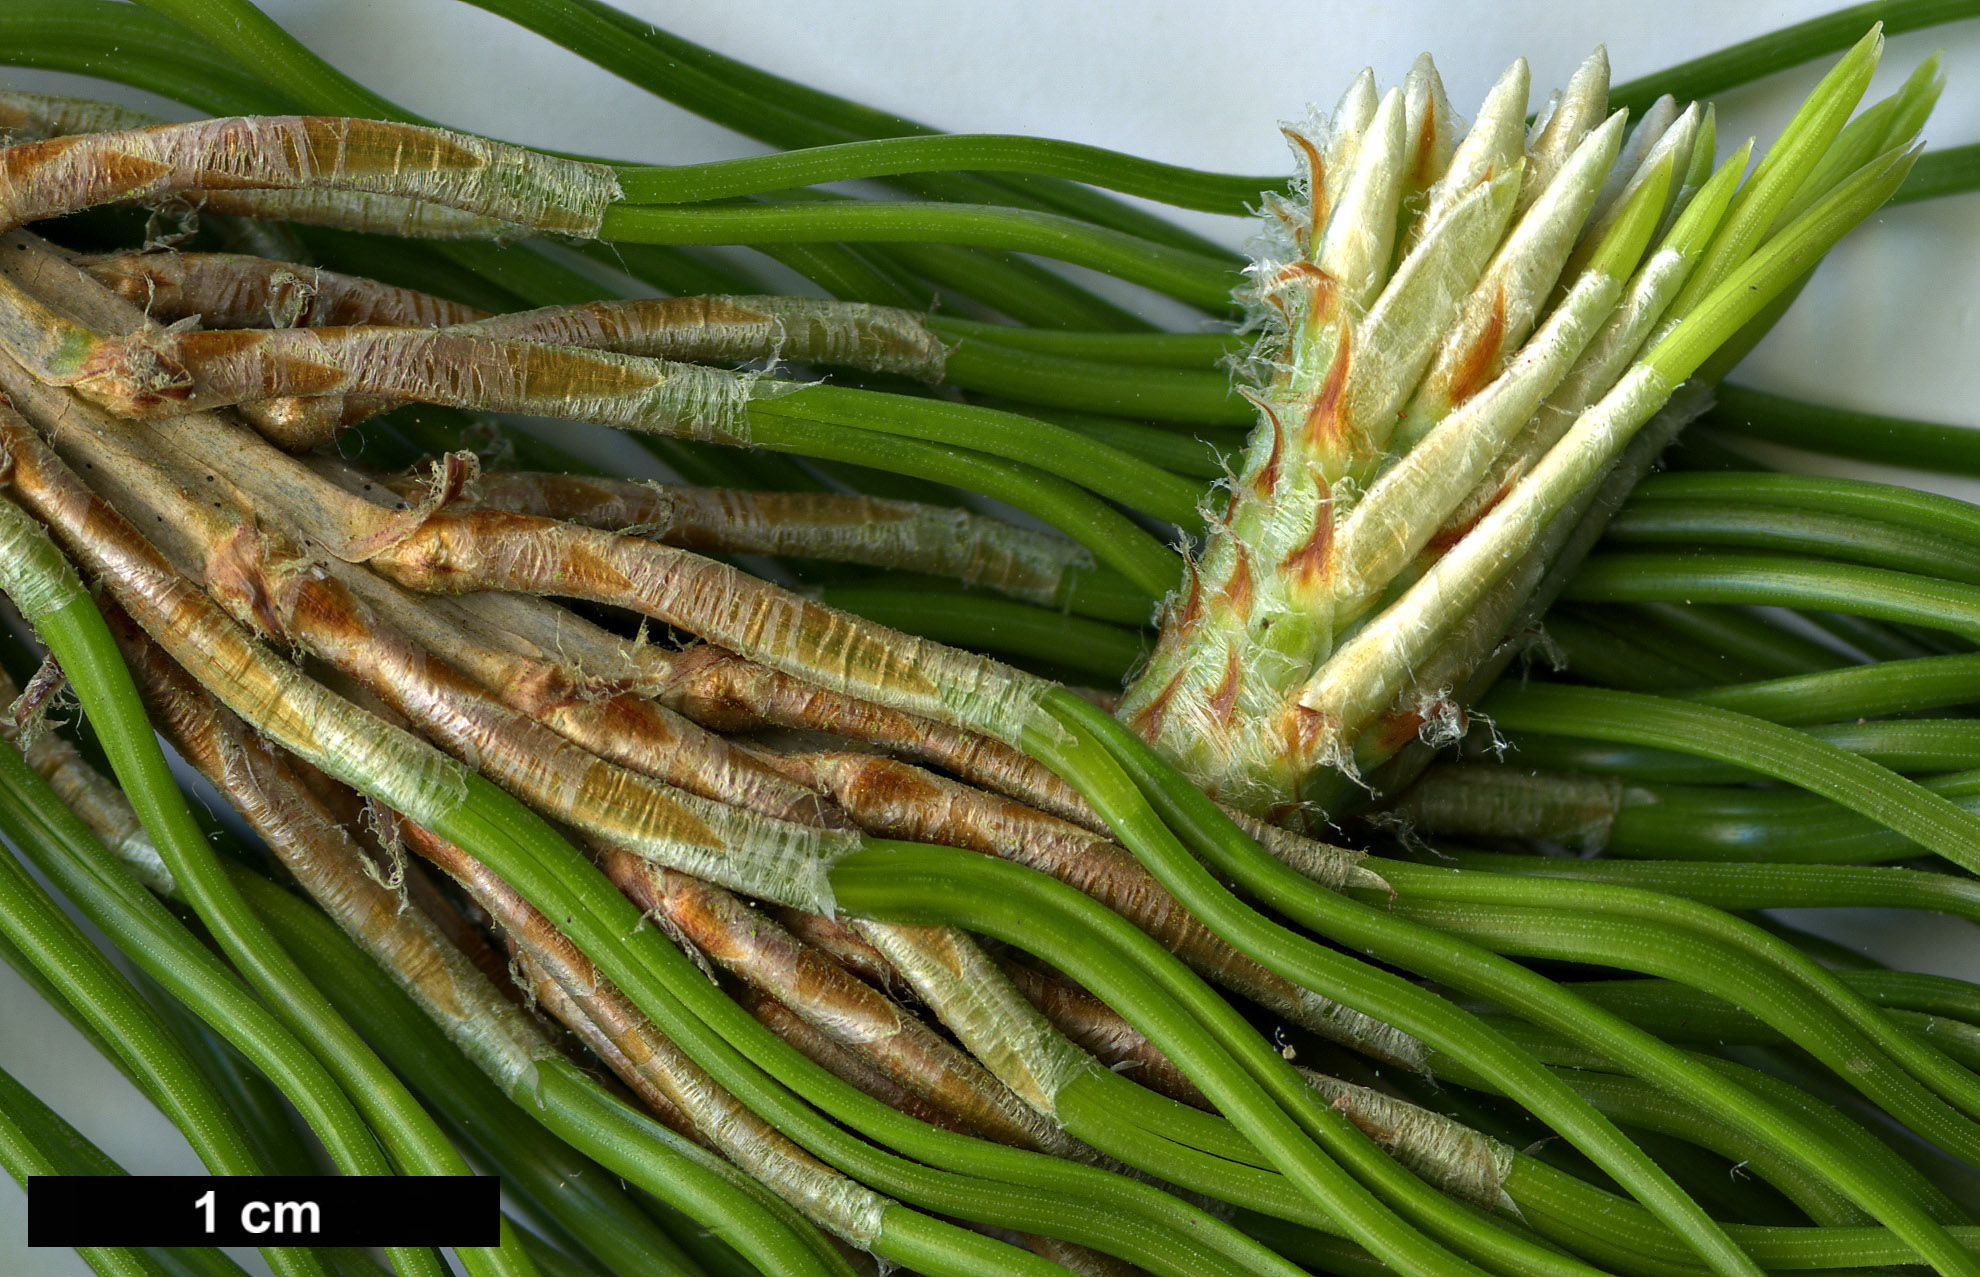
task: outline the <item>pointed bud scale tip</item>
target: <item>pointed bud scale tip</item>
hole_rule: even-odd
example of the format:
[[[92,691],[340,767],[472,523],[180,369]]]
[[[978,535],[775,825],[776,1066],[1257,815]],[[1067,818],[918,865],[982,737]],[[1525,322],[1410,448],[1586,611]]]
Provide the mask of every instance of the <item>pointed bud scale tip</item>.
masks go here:
[[[1406,125],[1410,149],[1410,157],[1405,182],[1410,193],[1425,191],[1442,176],[1452,154],[1454,122],[1443,82],[1429,54],[1425,52],[1418,56],[1404,82]]]
[[[1560,108],[1562,100],[1562,90],[1556,89],[1550,92],[1546,101],[1534,114],[1533,119],[1526,129],[1529,145],[1547,126]]]
[[[1531,205],[1583,138],[1607,116],[1609,67],[1605,48],[1598,46],[1575,72],[1550,114],[1536,124],[1527,148],[1528,165],[1522,187],[1519,211]]]
[[[1578,67],[1565,87],[1551,103],[1551,109],[1536,120],[1531,150],[1542,151],[1550,148],[1563,151],[1579,140],[1579,136],[1593,126],[1594,121],[1607,113],[1609,62],[1605,46],[1597,45]]]
[[[1584,92],[1592,96],[1599,90],[1600,96],[1606,100],[1610,77],[1610,63],[1605,44],[1597,44],[1571,78],[1567,93],[1572,97]]]
[[[1668,93],[1659,97],[1643,114],[1637,132],[1632,134],[1632,142],[1642,137],[1646,148],[1676,120],[1682,112],[1674,97]]]
[[[1530,71],[1525,58],[1516,59],[1489,90],[1474,124],[1459,144],[1446,169],[1445,175],[1433,192],[1418,229],[1425,230],[1450,211],[1463,196],[1484,179],[1506,170],[1519,160],[1524,144],[1524,119],[1530,91]]]
[[[1555,282],[1585,224],[1596,197],[1622,143],[1627,121],[1626,113],[1619,111],[1583,138],[1505,240],[1479,288],[1488,291],[1508,290],[1510,326],[1502,333],[1502,341],[1522,341],[1535,312]],[[1476,291],[1466,307],[1474,310],[1480,303]],[[1499,356],[1495,352],[1482,366],[1490,367]]]
[[[1328,121],[1327,154],[1330,170],[1343,175],[1354,162],[1363,137],[1375,115],[1379,100],[1379,94],[1372,68],[1365,67],[1353,80],[1340,99]],[[1329,195],[1337,198],[1337,192],[1330,190]]]
[[[1311,223],[1314,233],[1323,227],[1332,208],[1338,203],[1341,191],[1356,160],[1364,134],[1375,113],[1379,98],[1372,68],[1364,67],[1351,81],[1330,113],[1310,105],[1304,124],[1282,124],[1282,130],[1306,173],[1310,187]],[[1319,242],[1317,233],[1303,235],[1304,247],[1310,251]]]
[[[1318,245],[1313,258],[1323,271],[1340,285],[1343,296],[1356,305],[1364,305],[1385,280],[1393,240],[1407,150],[1403,94],[1393,87],[1382,99],[1362,141],[1361,152],[1330,217],[1322,242]]]
[[[1379,96],[1372,67],[1364,67],[1353,79],[1342,95],[1331,118],[1331,124],[1335,129],[1345,132],[1361,132],[1374,114]]]

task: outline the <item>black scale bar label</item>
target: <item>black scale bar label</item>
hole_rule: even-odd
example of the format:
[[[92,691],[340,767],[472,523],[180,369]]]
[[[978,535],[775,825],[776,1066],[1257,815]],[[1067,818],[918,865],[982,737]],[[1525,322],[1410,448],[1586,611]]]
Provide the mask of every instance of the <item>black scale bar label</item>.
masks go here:
[[[494,1246],[500,1243],[500,1180],[494,1176],[401,1176],[367,1177],[33,1176],[28,1191],[28,1245],[33,1246],[265,1246],[269,1245],[382,1246]]]

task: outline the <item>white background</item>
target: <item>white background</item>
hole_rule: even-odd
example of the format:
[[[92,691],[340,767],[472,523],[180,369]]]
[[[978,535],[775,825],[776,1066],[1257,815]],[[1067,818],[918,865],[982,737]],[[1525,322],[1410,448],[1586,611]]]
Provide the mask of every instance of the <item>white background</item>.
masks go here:
[[[1276,123],[1331,101],[1364,64],[1387,86],[1427,47],[1436,56],[1455,108],[1467,114],[1514,56],[1530,60],[1537,99],[1562,82],[1595,44],[1606,43],[1618,82],[1835,7],[1821,2],[1737,4],[1699,0],[1454,3],[1340,3],[1018,0],[972,6],[889,0],[802,4],[783,0],[618,0],[623,7],[728,55],[951,131],[1040,133],[1227,172],[1280,173],[1288,163]],[[690,116],[481,11],[445,0],[264,0],[264,8],[332,63],[390,99],[443,122],[511,140],[648,162],[674,163],[756,153],[764,148]],[[1792,313],[1747,363],[1738,379],[1809,399],[1980,426],[1980,195],[1887,211],[1834,252]],[[196,1173],[179,1137],[33,995],[0,970],[0,1062],[135,1173]],[[1951,84],[1926,135],[1937,144],[1980,140],[1980,22],[1893,38],[1871,96],[1887,93],[1932,47],[1947,46]],[[1893,961],[1980,979],[1980,945],[1970,928],[1937,920],[1864,913],[1850,934]],[[1719,99],[1720,154],[1750,133],[1767,143],[1820,71],[1809,67]],[[25,1251],[21,1194],[0,1187],[0,1272],[38,1277],[87,1271],[69,1252]],[[7,86],[119,98],[178,119],[187,113],[157,100],[65,76],[0,71]],[[1203,217],[1191,225],[1237,247],[1247,233],[1241,222]],[[1846,472],[1885,478],[1875,467],[1850,464]]]

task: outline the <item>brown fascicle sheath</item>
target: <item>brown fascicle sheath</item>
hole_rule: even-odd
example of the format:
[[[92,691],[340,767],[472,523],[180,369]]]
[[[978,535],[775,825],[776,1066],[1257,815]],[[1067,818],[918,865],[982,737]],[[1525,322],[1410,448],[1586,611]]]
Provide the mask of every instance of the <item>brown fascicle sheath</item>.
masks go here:
[[[990,794],[888,758],[844,752],[764,754],[794,778],[829,795],[868,832],[892,838],[962,847],[1022,864],[1068,883],[1135,923],[1207,979],[1229,988],[1290,1021],[1398,1064],[1420,1067],[1420,1044],[1369,1018],[1303,989],[1245,957],[1203,925],[1126,850],[1110,840],[1009,799]]]
[[[668,920],[677,932],[716,965],[781,1002],[841,1046],[852,1051],[898,1085],[923,1098],[973,1132],[998,1141],[1062,1155],[1079,1153],[1078,1145],[1040,1119],[969,1056],[938,1036],[896,1003],[729,892],[609,847],[599,854],[600,867],[644,910]]]
[[[445,871],[499,924],[539,973],[562,989],[566,999],[557,1004],[577,1011],[581,1037],[602,1038],[610,1049],[606,1058],[638,1095],[655,1095],[690,1124],[697,1137],[838,1236],[862,1241],[859,1211],[883,1200],[812,1156],[725,1090],[668,1038],[543,915],[479,861],[447,841],[406,821],[401,827],[408,844]]]

